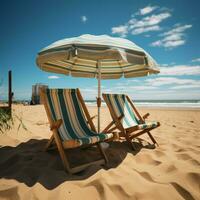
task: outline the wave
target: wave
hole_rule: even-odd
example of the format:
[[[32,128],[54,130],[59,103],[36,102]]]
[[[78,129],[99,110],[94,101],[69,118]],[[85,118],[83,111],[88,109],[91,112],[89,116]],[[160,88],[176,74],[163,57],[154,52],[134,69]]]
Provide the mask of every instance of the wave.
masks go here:
[[[143,101],[139,100],[141,101],[134,101],[135,105],[139,107],[157,107],[179,108],[200,108],[200,100],[160,100],[146,101],[148,100]],[[96,106],[96,101],[92,101],[90,100],[91,101],[86,101],[86,104],[90,106]],[[102,106],[106,106],[105,102],[102,102]]]

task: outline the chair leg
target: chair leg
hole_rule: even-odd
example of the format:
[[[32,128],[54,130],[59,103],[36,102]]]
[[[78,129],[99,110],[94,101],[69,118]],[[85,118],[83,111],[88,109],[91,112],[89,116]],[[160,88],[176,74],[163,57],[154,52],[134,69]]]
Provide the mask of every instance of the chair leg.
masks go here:
[[[49,147],[50,147],[54,140],[54,138],[53,133],[51,137],[52,138],[50,138],[45,146],[44,151],[47,151]]]
[[[130,147],[134,152],[136,149],[134,145],[135,144],[133,144],[131,139],[127,133],[124,133],[126,139]]]
[[[97,146],[101,154],[105,161],[105,165],[106,164],[108,163],[108,159],[104,150],[101,145],[101,143],[97,143]]]
[[[64,170],[68,172],[70,174],[72,174],[70,166],[66,155],[64,149],[62,145],[62,143],[57,133],[58,132],[54,132],[54,136],[57,147],[62,161],[64,166]]]
[[[154,144],[157,144],[158,147],[159,145],[158,144],[152,135],[149,131],[147,133]]]

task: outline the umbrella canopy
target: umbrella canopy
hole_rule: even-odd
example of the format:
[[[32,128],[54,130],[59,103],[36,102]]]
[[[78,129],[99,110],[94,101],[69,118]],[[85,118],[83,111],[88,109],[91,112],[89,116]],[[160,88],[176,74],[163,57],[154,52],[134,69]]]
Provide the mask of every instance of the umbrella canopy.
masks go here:
[[[121,78],[123,75],[125,78],[134,77],[145,76],[148,74],[159,73],[159,69],[157,68],[157,64],[153,58],[143,49],[127,39],[107,36],[108,35],[104,35],[96,36],[87,34],[77,37],[69,38],[57,41],[43,49],[38,53],[37,60],[37,64],[42,70],[50,72],[59,73],[67,75],[71,75],[75,77],[84,77],[93,78],[98,77],[99,72],[98,70],[99,64],[101,68],[101,79],[114,79]],[[98,60],[98,66],[96,65]]]
[[[101,79],[117,79],[123,77],[127,78],[134,77],[145,76],[149,74],[155,74],[160,72],[155,61],[146,51],[132,42],[126,39],[122,38],[112,37],[105,35],[96,36],[87,34],[77,37],[69,38],[57,41],[43,49],[39,52],[36,60],[37,64],[41,69],[45,71],[69,75],[76,77],[98,78],[98,96],[97,100],[98,112],[98,131],[100,131],[100,126],[101,86]]]

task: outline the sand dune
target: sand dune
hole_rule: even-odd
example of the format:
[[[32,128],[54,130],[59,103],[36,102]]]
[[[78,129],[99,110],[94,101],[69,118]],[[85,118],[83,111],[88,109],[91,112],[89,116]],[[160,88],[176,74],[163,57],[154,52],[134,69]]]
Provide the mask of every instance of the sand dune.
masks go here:
[[[94,165],[75,175],[70,175],[64,172],[62,164],[57,151],[44,152],[43,148],[50,134],[47,118],[43,106],[23,106],[19,105],[14,107],[14,124],[13,128],[0,136],[0,199],[24,200],[31,199],[39,199],[43,200],[48,199],[59,199],[63,200],[70,199],[138,199],[143,200],[160,199],[164,200],[173,199],[197,200],[200,199],[200,127],[199,123],[200,115],[200,111],[190,110],[182,110],[140,109],[142,113],[151,112],[150,120],[159,120],[162,126],[152,132],[160,146],[154,149],[147,136],[143,136],[138,140],[133,141],[138,151],[131,151],[125,141],[116,141],[112,142],[106,152],[110,161],[108,167],[96,166]],[[70,159],[74,165],[78,164],[83,161],[87,161],[99,156],[98,152],[95,147],[85,150],[69,150]],[[102,110],[102,121],[102,128],[106,126],[111,119],[107,110],[104,106]],[[92,107],[89,108],[91,115],[96,114],[96,109]]]

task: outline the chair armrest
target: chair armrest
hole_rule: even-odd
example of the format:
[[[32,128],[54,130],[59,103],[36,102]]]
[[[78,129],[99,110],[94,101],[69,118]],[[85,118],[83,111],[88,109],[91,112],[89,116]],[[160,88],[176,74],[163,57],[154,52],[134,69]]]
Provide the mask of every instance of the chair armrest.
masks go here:
[[[63,119],[60,119],[54,122],[50,125],[50,130],[58,129],[61,125],[63,121],[61,120]]]
[[[96,117],[98,116],[96,115],[95,115],[91,117],[91,121],[92,120]]]
[[[90,119],[92,120],[96,117],[98,116],[96,115],[92,116]],[[87,125],[89,122],[90,121],[87,121]]]
[[[111,127],[116,123],[118,123],[116,122],[120,120],[125,116],[123,114],[121,115],[117,118],[117,121],[114,121],[114,120],[107,125],[102,132],[106,134],[106,133],[110,133],[114,131],[114,130],[118,128],[116,125],[112,128]]]
[[[143,116],[143,119],[149,118],[147,117],[151,114],[147,113]]]

